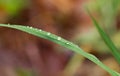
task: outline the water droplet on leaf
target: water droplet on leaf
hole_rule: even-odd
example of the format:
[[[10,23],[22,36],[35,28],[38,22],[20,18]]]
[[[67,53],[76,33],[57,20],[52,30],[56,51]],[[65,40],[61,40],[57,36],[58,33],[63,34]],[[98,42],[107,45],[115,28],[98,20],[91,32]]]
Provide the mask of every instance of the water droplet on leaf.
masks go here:
[[[29,27],[31,29],[34,27]]]
[[[67,43],[65,44],[69,44],[71,43]]]
[[[47,35],[50,35],[52,33],[47,33]]]
[[[61,40],[61,37],[56,38],[59,40]]]

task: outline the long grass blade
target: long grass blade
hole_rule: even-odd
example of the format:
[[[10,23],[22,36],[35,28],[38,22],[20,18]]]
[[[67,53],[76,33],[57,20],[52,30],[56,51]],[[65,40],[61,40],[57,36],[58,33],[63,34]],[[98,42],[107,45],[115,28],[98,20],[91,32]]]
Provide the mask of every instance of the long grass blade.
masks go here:
[[[95,56],[84,51],[79,47],[71,42],[68,41],[60,37],[45,31],[35,28],[27,26],[15,25],[0,24],[0,26],[5,27],[7,27],[15,29],[20,30],[27,33],[31,34],[35,36],[49,40],[58,44],[71,50],[79,54],[80,54],[93,62],[98,65],[109,73],[112,75],[110,76],[120,76],[120,74],[117,72],[111,69],[105,65],[97,58]]]

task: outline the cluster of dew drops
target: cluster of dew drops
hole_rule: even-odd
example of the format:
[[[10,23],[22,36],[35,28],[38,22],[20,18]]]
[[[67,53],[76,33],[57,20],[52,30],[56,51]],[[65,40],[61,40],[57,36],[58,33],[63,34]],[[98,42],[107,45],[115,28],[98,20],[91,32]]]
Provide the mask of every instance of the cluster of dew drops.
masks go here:
[[[34,28],[30,26],[25,26],[28,28],[35,30],[39,32],[44,32],[46,31],[44,31],[40,29]],[[64,43],[66,43],[67,45],[71,45],[73,44],[67,41],[64,41]],[[59,41],[62,41],[62,38],[60,37],[56,37],[58,38],[54,37]],[[46,33],[47,36],[51,36],[52,34],[50,32],[46,32]]]
[[[26,27],[32,30],[38,31],[39,32],[43,32],[48,36],[50,36],[55,39],[64,43],[68,45],[74,45],[73,43],[70,42],[61,38],[62,37],[56,36],[55,37],[51,35],[54,35],[49,32],[46,32],[40,29],[31,27],[32,26],[25,26],[13,25],[15,27],[19,27],[26,28]],[[76,46],[78,47],[80,46],[75,45]],[[11,24],[7,24],[9,25]],[[10,27],[11,27],[12,26],[10,26]]]

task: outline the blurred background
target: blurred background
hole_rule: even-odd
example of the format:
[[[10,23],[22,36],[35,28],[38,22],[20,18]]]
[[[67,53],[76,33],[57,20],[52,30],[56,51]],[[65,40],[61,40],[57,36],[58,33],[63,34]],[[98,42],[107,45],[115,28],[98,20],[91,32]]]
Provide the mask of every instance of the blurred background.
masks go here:
[[[107,47],[104,43],[97,30],[93,25],[91,19],[85,9],[87,7],[93,15],[101,25],[101,26],[105,31],[111,38],[116,45],[119,50],[120,50],[120,30],[119,32],[120,24],[120,1],[118,0],[63,0],[0,0],[0,23],[3,24],[17,24],[26,26],[26,25],[42,29],[44,30],[60,36],[78,45],[87,52],[91,53],[98,57],[102,62],[111,68],[119,72],[120,72],[120,67],[119,65],[110,53],[108,48]],[[90,61],[82,56],[70,51],[70,50],[60,46],[50,41],[36,37],[26,33],[17,30],[6,28],[0,27],[0,76],[110,76],[108,73]]]

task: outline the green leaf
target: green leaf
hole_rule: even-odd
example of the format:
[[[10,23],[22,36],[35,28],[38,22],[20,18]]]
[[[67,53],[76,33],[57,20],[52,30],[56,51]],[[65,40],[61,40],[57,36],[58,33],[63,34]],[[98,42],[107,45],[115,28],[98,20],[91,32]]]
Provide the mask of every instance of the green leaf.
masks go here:
[[[42,38],[49,40],[58,44],[69,49],[74,51],[76,53],[80,54],[85,57],[92,61],[93,62],[98,65],[109,73],[113,76],[120,76],[120,74],[115,71],[111,69],[105,65],[97,58],[95,56],[84,51],[79,47],[71,42],[68,41],[60,37],[50,33],[42,30],[40,29],[35,28],[27,26],[15,25],[0,24],[0,26],[5,27],[13,28],[19,30],[23,31],[36,36]]]
[[[110,38],[102,29],[98,23],[95,19],[91,14],[89,10],[87,8],[88,14],[89,14],[91,18],[99,33],[103,39],[106,44],[109,48],[111,52],[115,58],[118,62],[120,65],[120,53],[117,48],[114,44]]]

